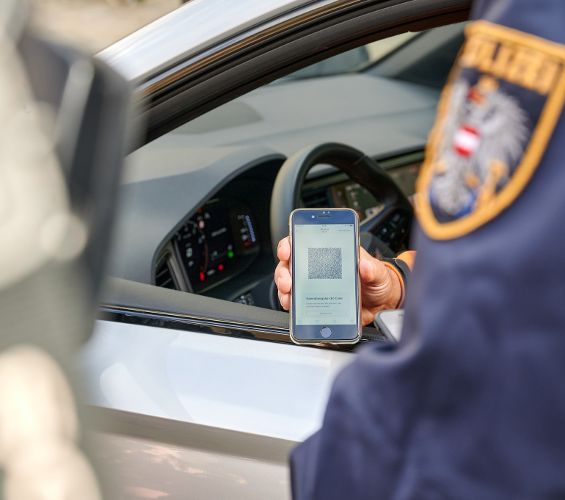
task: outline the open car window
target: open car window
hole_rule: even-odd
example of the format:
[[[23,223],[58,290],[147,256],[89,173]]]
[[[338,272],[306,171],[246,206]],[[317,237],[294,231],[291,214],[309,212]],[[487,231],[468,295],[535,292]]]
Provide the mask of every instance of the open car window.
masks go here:
[[[318,63],[241,96],[187,123],[146,145],[132,155],[125,172],[111,272],[115,277],[204,296],[277,310],[278,302],[272,278],[275,262],[272,249],[270,214],[271,195],[277,172],[286,159],[305,146],[333,142],[350,145],[379,161],[408,197],[412,194],[429,131],[433,123],[441,88],[463,39],[463,24],[455,24],[416,34],[408,33],[366,45]],[[325,165],[318,165],[308,175],[302,191],[302,200],[305,207],[348,207],[356,209],[362,221],[368,220],[380,210],[381,202],[342,173]]]

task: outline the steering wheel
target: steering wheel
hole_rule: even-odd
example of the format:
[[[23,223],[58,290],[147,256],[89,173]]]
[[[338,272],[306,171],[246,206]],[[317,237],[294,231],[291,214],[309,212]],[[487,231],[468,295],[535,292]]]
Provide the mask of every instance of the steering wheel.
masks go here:
[[[303,207],[301,196],[303,184],[308,172],[314,165],[329,164],[346,173],[350,179],[367,189],[384,206],[377,214],[365,220],[360,224],[361,244],[369,253],[382,257],[392,257],[407,245],[413,216],[412,206],[407,198],[392,179],[377,162],[360,151],[350,146],[337,143],[327,143],[305,147],[287,159],[279,171],[273,189],[270,210],[270,218],[271,236],[275,258],[278,241],[288,235],[288,224],[290,212],[296,208]]]

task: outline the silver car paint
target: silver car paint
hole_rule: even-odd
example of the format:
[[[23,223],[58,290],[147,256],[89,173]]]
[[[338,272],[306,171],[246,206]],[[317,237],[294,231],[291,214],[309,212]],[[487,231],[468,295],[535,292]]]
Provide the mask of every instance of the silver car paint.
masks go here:
[[[335,375],[352,357],[349,353],[269,342],[98,320],[93,337],[81,352],[80,365],[86,376],[88,401],[91,405],[126,412],[136,418],[149,419],[157,435],[138,434],[129,426],[116,432],[96,433],[95,460],[114,498],[196,498],[287,499],[289,494],[287,454],[291,443],[300,442],[320,426],[331,383]],[[254,439],[271,438],[270,458],[254,454]],[[193,433],[198,432],[198,425],[210,429],[205,446],[194,441]],[[250,438],[230,447],[226,445],[226,438],[245,432]],[[159,438],[172,427],[172,438]],[[172,426],[180,423],[190,424],[178,430]]]
[[[146,439],[113,434],[96,435],[98,453],[95,461],[98,471],[103,475],[106,491],[106,497],[111,500],[117,499],[126,500],[134,499],[199,500],[286,500],[290,499],[290,480],[286,462],[260,461],[226,453],[213,452]]]
[[[339,2],[336,0],[193,0],[185,5],[118,42],[101,52],[99,56],[132,81],[142,80],[157,69],[172,65],[180,60],[196,56],[212,49],[217,50],[226,44],[233,43],[244,34],[247,36],[259,29],[265,29],[277,18],[296,16],[314,8]]]
[[[295,441],[301,441],[319,427],[329,388],[335,373],[351,356],[342,352],[209,334],[103,321],[98,321],[93,337],[84,349],[82,364],[88,372],[90,402],[96,405],[131,412]]]

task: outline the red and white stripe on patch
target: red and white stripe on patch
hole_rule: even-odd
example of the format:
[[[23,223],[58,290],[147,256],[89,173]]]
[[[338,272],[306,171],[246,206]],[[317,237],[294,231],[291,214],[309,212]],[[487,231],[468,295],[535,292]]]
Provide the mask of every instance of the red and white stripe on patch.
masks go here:
[[[480,135],[476,128],[468,125],[464,125],[456,132],[453,143],[455,151],[461,156],[466,157],[472,156],[476,151],[480,143]]]

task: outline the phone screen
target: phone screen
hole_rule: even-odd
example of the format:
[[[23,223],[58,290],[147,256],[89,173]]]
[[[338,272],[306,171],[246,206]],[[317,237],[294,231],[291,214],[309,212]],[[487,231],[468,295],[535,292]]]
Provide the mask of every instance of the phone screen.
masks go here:
[[[326,212],[304,210],[299,217],[294,216],[293,231],[293,301],[293,333],[298,339],[329,340],[354,340],[358,334],[359,313],[358,302],[357,222],[355,214],[348,210],[333,210]]]

